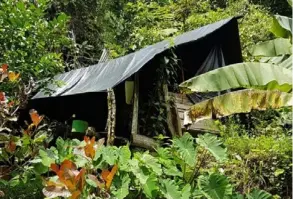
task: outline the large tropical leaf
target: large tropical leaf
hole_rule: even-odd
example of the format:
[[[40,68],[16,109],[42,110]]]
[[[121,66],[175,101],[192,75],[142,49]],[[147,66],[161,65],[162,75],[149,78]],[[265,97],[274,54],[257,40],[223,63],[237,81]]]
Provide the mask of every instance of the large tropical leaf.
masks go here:
[[[190,166],[193,167],[195,163],[196,155],[196,151],[194,145],[194,139],[189,133],[185,133],[182,137],[173,139],[173,143],[172,147],[174,147],[177,151],[181,159]]]
[[[275,64],[288,69],[292,69],[292,55],[281,55],[283,56],[271,57],[262,57],[260,60],[260,62],[265,63]]]
[[[273,20],[273,24],[271,28],[271,32],[276,35],[274,36],[285,38],[290,38],[292,34],[292,18],[290,18],[285,16],[275,15]]]
[[[271,89],[277,89],[286,92],[292,89],[292,74],[291,70],[275,65],[266,63],[237,63],[239,64],[234,64],[214,70],[208,72],[190,79],[180,84],[181,89],[190,92],[214,92],[226,90],[236,88],[252,88]]]
[[[227,199],[231,197],[232,193],[232,187],[228,180],[225,176],[214,173],[208,176],[199,176],[198,180],[198,184],[199,188],[203,194],[204,194],[207,199]]]
[[[278,39],[269,40],[253,46],[250,50],[251,55],[256,56],[264,56],[269,57],[278,56],[286,54],[292,54],[292,44],[291,44],[289,39],[280,38],[276,38]]]
[[[272,197],[272,195],[262,190],[254,189],[251,193],[247,194],[246,195],[247,199],[271,199]]]
[[[265,110],[269,108],[278,108],[286,106],[292,106],[292,93],[286,93],[278,91],[272,91],[254,90],[248,89],[246,90],[237,91],[221,95],[216,97],[196,104],[192,106],[189,112],[190,119],[194,122],[204,119],[218,118],[230,115],[237,113],[247,113],[254,109],[257,110]]]
[[[165,179],[167,180],[163,180],[162,186],[163,185],[161,190],[163,194],[166,199],[176,199],[181,198],[181,194],[179,190],[178,191],[178,186],[177,186],[173,183],[175,182],[169,179]]]
[[[156,177],[153,174],[149,176],[146,182],[143,186],[143,191],[145,195],[149,198],[156,198],[156,197],[158,190],[158,182]]]
[[[227,155],[226,150],[227,152],[226,148],[223,147],[223,143],[217,137],[217,136],[210,134],[207,133],[203,135],[199,135],[197,139],[196,140],[197,144],[198,144],[203,147],[207,150],[219,161],[223,161],[227,159]]]

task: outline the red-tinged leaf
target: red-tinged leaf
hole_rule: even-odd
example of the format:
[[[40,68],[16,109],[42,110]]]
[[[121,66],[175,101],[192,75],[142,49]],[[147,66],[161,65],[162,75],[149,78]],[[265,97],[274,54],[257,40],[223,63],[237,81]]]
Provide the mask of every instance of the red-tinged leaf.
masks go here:
[[[6,73],[8,70],[8,64],[2,64],[1,68],[3,73]]]
[[[78,186],[79,190],[80,190],[82,191],[85,184],[85,174],[86,170],[83,168],[82,168],[79,173],[75,178],[75,183],[79,185]]]
[[[88,143],[90,139],[88,138],[90,137],[84,136],[84,140],[87,144]]]
[[[92,158],[92,160],[95,156],[95,147],[94,149],[95,141],[95,137],[92,137],[90,140],[89,137],[85,136],[84,139],[86,143],[86,146],[84,148],[85,154],[86,156]]]
[[[8,146],[7,144],[6,150],[11,153],[12,153],[16,150],[16,146],[15,142],[11,141],[9,141]]]
[[[73,192],[70,198],[71,199],[76,199],[80,198],[81,192],[82,191],[77,190]]]
[[[118,164],[114,165],[111,171],[107,177],[106,180],[106,189],[109,190],[111,186],[113,179],[118,169],[118,165],[116,165]]]
[[[108,170],[102,170],[101,175],[102,179],[105,181],[106,181],[108,176],[110,173],[110,171]]]
[[[5,93],[4,92],[0,92],[0,102],[6,101]]]
[[[10,101],[7,105],[9,106],[7,107],[13,107],[14,105],[14,101]]]
[[[68,169],[75,170],[78,168],[76,166],[72,161],[68,160],[64,160],[61,164],[60,170]]]
[[[59,171],[59,166],[56,164],[51,164],[50,166],[51,170],[55,172],[57,175]]]
[[[29,113],[31,118],[31,119],[34,125],[37,127],[43,119],[44,117],[45,116],[40,116],[37,112],[36,110],[32,109],[32,111],[31,109]]]

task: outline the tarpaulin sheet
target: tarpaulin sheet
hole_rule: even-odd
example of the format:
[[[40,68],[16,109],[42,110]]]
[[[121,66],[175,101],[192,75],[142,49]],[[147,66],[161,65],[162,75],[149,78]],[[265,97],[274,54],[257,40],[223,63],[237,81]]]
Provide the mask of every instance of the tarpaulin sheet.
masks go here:
[[[234,18],[228,18],[209,25],[204,26],[195,30],[187,32],[178,36],[171,40],[166,40],[146,47],[138,51],[116,59],[94,65],[84,68],[78,69],[62,74],[56,76],[55,79],[66,84],[61,87],[59,87],[52,85],[48,88],[54,91],[50,96],[52,97],[78,94],[92,92],[104,92],[108,89],[113,87],[125,80],[138,71],[147,63],[157,55],[174,46],[177,46],[198,40],[212,33],[231,21]],[[32,98],[34,99],[50,97],[49,96],[40,91]]]

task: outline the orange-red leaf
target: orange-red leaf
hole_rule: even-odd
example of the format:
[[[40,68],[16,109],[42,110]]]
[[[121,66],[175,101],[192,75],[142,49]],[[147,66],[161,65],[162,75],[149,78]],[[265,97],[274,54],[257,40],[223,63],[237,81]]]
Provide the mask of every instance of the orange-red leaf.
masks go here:
[[[108,170],[102,170],[102,171],[101,175],[103,180],[106,181],[108,176],[110,173],[110,171]]]
[[[32,111],[31,109],[29,113],[31,118],[31,119],[34,125],[37,127],[40,123],[44,117],[45,116],[39,116],[39,115],[36,110],[32,109]]]
[[[80,197],[81,193],[81,191],[77,190],[73,192],[70,198],[71,199],[78,199]]]
[[[4,92],[0,92],[0,102],[3,101],[7,100],[6,99],[5,94]]]
[[[7,151],[12,153],[13,152],[16,150],[16,145],[14,141],[9,141],[9,142],[6,149],[7,149]]]
[[[20,74],[21,73],[10,72],[9,71],[8,76],[9,81],[13,82],[17,80],[19,78]]]
[[[117,163],[116,165],[114,165],[111,171],[107,177],[106,180],[106,189],[108,189],[109,190],[111,186],[113,179],[118,169]]]
[[[76,166],[72,161],[68,160],[64,160],[61,164],[60,170],[71,169],[75,170],[78,168]]]
[[[84,141],[86,142],[86,146],[84,148],[85,154],[86,156],[91,158],[93,159],[95,155],[95,147],[94,149],[95,141],[95,137],[92,137],[90,140],[89,137],[85,136],[84,137]]]
[[[85,171],[86,171],[84,168],[80,170],[79,174],[75,177],[75,181],[78,185],[79,190],[80,190],[82,191],[84,187],[85,183]]]
[[[10,101],[7,105],[9,106],[7,107],[13,107],[14,105],[14,101]]]
[[[2,64],[1,68],[2,68],[3,73],[6,73],[8,69],[8,65],[6,64]]]
[[[50,166],[51,170],[55,172],[57,174],[59,171],[59,166],[56,164],[51,164]]]

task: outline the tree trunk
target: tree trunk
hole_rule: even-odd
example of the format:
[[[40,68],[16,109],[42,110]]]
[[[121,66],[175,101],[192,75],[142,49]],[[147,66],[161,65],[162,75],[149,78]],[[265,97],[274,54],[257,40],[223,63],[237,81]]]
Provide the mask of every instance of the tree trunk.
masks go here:
[[[107,94],[109,95],[107,96],[108,102],[108,117],[107,126],[108,130],[107,141],[107,145],[112,145],[114,144],[115,134],[116,116],[116,107],[115,94],[113,89],[108,89]]]

